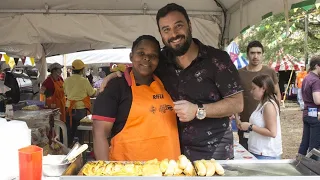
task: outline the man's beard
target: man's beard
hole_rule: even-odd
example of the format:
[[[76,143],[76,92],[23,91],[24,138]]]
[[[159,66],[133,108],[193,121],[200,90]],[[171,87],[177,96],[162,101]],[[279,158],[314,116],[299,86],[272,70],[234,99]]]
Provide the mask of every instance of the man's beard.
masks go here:
[[[176,37],[172,38],[170,38],[167,42],[163,40],[164,43],[167,48],[176,56],[181,56],[185,54],[188,50],[191,45],[192,41],[192,35],[190,29],[188,29],[187,37],[184,35],[177,35]],[[170,41],[171,42],[175,40],[180,38],[183,39],[185,39],[185,42],[183,44],[179,45],[178,44],[175,48],[170,45]]]

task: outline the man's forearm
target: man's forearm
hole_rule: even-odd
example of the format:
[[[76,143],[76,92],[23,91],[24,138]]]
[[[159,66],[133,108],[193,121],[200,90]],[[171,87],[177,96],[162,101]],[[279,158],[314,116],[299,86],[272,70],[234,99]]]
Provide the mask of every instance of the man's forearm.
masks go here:
[[[239,113],[243,111],[243,96],[242,92],[239,93],[221,100],[217,102],[208,104],[204,104],[204,107],[206,111],[207,117],[212,118],[218,118],[227,117],[237,113]]]

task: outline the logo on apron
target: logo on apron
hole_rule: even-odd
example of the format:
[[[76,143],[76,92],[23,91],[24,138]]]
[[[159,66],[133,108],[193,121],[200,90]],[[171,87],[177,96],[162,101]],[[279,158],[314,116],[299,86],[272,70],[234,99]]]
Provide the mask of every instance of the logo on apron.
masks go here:
[[[151,111],[154,115],[157,109],[153,106],[151,106],[150,111],[150,113]]]
[[[164,113],[166,113],[167,110],[172,111],[173,111],[173,107],[170,105],[163,104],[165,105],[160,105],[159,112]]]

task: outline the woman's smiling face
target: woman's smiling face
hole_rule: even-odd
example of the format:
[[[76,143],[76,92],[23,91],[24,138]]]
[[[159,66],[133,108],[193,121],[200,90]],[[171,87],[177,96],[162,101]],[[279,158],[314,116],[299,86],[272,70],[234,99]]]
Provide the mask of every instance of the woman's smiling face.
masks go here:
[[[139,42],[133,50],[130,55],[130,59],[135,70],[137,72],[142,76],[147,76],[152,75],[156,68],[158,64],[159,60],[159,52],[158,45],[154,42],[150,40],[146,39],[144,39]]]

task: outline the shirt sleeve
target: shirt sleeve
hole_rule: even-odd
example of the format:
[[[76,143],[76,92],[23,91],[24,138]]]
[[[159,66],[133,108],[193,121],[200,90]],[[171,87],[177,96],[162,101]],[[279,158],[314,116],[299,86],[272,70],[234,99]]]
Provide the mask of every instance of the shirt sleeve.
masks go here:
[[[221,95],[225,98],[233,95],[243,91],[241,84],[239,75],[238,71],[232,62],[229,55],[225,52],[223,51],[219,59],[213,59],[212,61],[214,66],[217,68],[214,74],[214,77],[216,85]]]
[[[95,88],[94,89],[87,78],[85,82],[85,87],[88,95],[91,96],[92,96],[96,93],[96,89]]]
[[[47,96],[48,97],[53,95],[54,91],[54,85],[51,79],[49,78],[48,78],[42,83],[42,87],[45,87],[46,89],[44,93],[46,97]]]
[[[98,120],[110,122],[115,122],[115,120],[117,113],[119,105],[121,93],[121,89],[120,84],[119,86],[120,80],[118,79],[114,79],[109,82],[107,88],[105,88],[103,92],[99,94],[95,101],[92,118],[94,120]]]
[[[320,80],[316,80],[312,85],[312,93],[315,92],[320,92]]]

